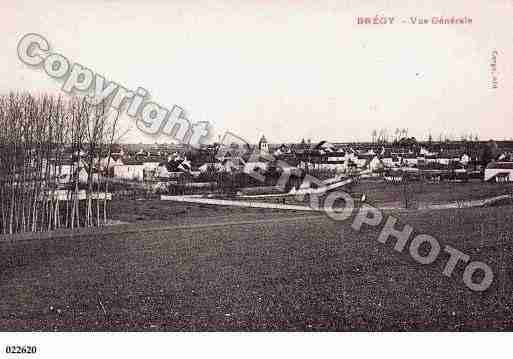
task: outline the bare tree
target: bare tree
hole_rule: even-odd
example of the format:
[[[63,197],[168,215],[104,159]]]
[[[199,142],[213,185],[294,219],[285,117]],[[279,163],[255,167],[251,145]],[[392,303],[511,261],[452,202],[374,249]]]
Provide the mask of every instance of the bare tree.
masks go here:
[[[12,94],[0,96],[0,230],[3,234],[27,231],[47,231],[63,226],[73,228],[82,226],[100,225],[107,222],[107,197],[108,185],[106,180],[103,201],[100,201],[101,184],[102,178],[98,172],[99,160],[107,147],[110,160],[110,147],[115,136],[118,118],[111,123],[107,123],[104,116],[105,106],[94,107],[83,99],[74,98],[67,102],[62,99],[46,95],[37,97],[27,94]],[[96,201],[96,215],[94,220],[92,214],[92,199]],[[87,172],[85,188],[81,189],[85,170]],[[103,220],[100,220],[101,206],[103,202]],[[60,205],[64,199],[65,206]]]
[[[376,141],[377,134],[377,130],[375,128],[372,132],[372,143],[375,143]]]

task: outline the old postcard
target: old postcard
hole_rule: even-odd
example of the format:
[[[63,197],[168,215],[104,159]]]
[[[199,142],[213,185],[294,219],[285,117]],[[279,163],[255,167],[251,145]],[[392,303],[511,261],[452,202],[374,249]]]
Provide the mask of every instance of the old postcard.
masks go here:
[[[2,1],[0,125],[0,332],[15,332],[340,332],[511,331],[513,327],[513,104],[513,2],[505,0],[471,1],[394,1],[118,0]],[[6,355],[44,356],[45,341],[8,339],[0,350]]]

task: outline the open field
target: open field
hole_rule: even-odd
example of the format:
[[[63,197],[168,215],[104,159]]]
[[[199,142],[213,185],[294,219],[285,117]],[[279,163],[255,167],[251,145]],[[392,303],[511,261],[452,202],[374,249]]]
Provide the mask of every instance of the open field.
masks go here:
[[[304,212],[296,211],[287,211],[264,209],[242,208],[238,208],[210,205],[178,203],[153,199],[151,200],[129,201],[123,201],[113,202],[112,207],[112,219],[127,223],[133,223],[162,222],[168,224],[178,224],[201,221],[205,222],[209,218],[215,219],[220,218],[241,219],[248,215],[252,218],[256,215],[260,218],[272,218],[278,215],[290,216],[293,212],[293,215],[300,215]]]
[[[467,183],[456,183],[442,182],[437,184],[420,182],[412,182],[407,185],[407,191],[409,199],[414,203],[424,203],[437,204],[455,201],[484,199],[484,198],[513,193],[513,184],[503,184],[489,183],[478,181],[470,181]],[[385,205],[395,203],[404,205],[404,185],[373,181],[361,181],[352,187],[352,192],[361,193],[366,193],[367,197],[373,204],[380,205]]]
[[[423,266],[413,261],[407,252],[397,254],[390,245],[376,242],[379,229],[365,229],[356,234],[350,227],[350,220],[339,224],[321,215],[229,209],[211,210],[166,203],[168,211],[195,213],[180,225],[162,230],[113,234],[35,241],[4,242],[0,244],[0,288],[2,295],[0,306],[0,329],[5,330],[264,330],[414,330],[513,329],[513,263],[511,238],[513,207],[480,208],[436,211],[403,211],[395,213],[403,224],[411,224],[417,232],[430,234],[468,254],[472,259],[487,262],[495,273],[494,284],[483,293],[472,292],[461,281],[462,268],[457,267],[450,279],[440,274],[449,256],[441,254],[434,264]]]
[[[421,182],[412,182],[407,185],[387,183],[381,180],[363,180],[355,184],[340,188],[352,195],[357,203],[364,193],[367,197],[366,202],[378,207],[395,208],[405,208],[407,197],[409,210],[428,206],[460,201],[479,200],[507,194],[513,194],[513,184],[484,183],[480,181],[471,181],[467,183],[453,183],[443,182],[438,184]],[[284,194],[280,195],[259,195],[234,197],[233,200],[255,202],[309,206],[309,200],[302,197]],[[232,199],[225,196],[220,195],[215,198],[224,199]],[[216,211],[225,211],[221,205]],[[156,217],[162,214],[155,213]],[[121,206],[121,212],[125,212]],[[212,210],[205,212],[210,214]],[[163,205],[157,203],[158,207]]]
[[[407,185],[406,190],[404,185],[400,184],[393,184],[378,180],[363,180],[342,189],[352,194],[354,198],[359,199],[364,192],[368,202],[378,207],[389,207],[404,208],[405,204],[405,194],[406,192],[410,208],[416,208],[420,205],[424,205],[441,204],[451,202],[483,199],[506,194],[513,194],[513,184],[484,183],[480,181],[471,181],[467,183],[454,183],[444,182],[438,183],[412,182]],[[244,198],[241,200],[257,200],[263,202],[294,204],[304,204],[304,201],[299,200],[294,196],[288,196],[286,197],[263,197],[254,199],[250,198]]]

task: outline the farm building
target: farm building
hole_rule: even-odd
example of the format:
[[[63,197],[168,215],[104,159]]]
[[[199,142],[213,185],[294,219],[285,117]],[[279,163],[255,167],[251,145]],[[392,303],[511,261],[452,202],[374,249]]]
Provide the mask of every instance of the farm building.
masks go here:
[[[268,167],[268,162],[260,161],[255,161],[253,162],[248,162],[244,164],[244,172],[249,173],[260,170],[262,171],[266,171]]]
[[[384,169],[384,165],[382,161],[380,160],[378,156],[376,156],[370,161],[369,165],[369,169],[373,172],[378,172],[383,170]]]
[[[53,176],[55,175],[60,186],[66,185],[72,182],[77,177],[80,183],[87,183],[88,175],[85,164],[82,160],[78,162],[68,161],[63,161],[59,166],[55,166],[50,167],[50,175]]]
[[[145,170],[150,171],[155,171],[159,166],[162,161],[161,159],[153,158],[149,159],[143,160],[143,165]]]
[[[188,173],[189,172],[184,170],[179,167],[172,166],[166,163],[161,163],[163,164],[159,165],[155,171],[155,173],[154,177],[157,179],[176,179],[182,177]]]
[[[484,181],[507,182],[513,182],[513,162],[499,162],[491,161],[486,167],[484,173]]]
[[[144,165],[142,161],[131,160],[127,160],[123,165],[118,165],[114,166],[114,177],[123,179],[127,180],[131,180],[142,181],[144,178]]]
[[[417,155],[413,154],[404,154],[401,156],[401,161],[404,165],[409,166],[417,166],[418,164],[418,159]]]
[[[227,159],[221,162],[205,163],[201,166],[198,168],[201,173],[205,173],[209,171],[222,172],[232,172],[236,170],[243,168],[239,161],[234,161]]]
[[[460,162],[462,158],[463,154],[463,153],[460,152],[455,150],[451,150],[451,151],[448,150],[443,152],[438,156],[437,162],[444,165],[448,165],[452,162]]]
[[[123,162],[119,156],[105,156],[107,157],[99,158],[95,158],[93,162],[93,165],[100,171],[110,170],[112,168],[117,165],[121,165],[124,163]]]
[[[388,174],[384,176],[384,178],[385,182],[397,184],[398,183],[402,183],[403,179],[403,176],[400,174]]]

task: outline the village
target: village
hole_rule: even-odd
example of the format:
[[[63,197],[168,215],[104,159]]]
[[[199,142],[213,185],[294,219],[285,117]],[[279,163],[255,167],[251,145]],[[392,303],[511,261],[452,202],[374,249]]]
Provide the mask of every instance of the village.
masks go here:
[[[196,150],[177,145],[114,145],[109,157],[95,158],[95,170],[115,179],[152,184],[158,189],[163,183],[174,184],[189,182],[199,183],[213,173],[248,173],[256,169],[264,173],[272,167],[274,162],[280,160],[307,173],[315,173],[322,177],[342,177],[357,174],[364,177],[381,177],[384,181],[401,182],[405,176],[412,179],[422,176],[431,181],[449,180],[454,181],[465,181],[472,179],[499,183],[513,181],[513,143],[507,141],[501,142],[498,151],[496,142],[474,142],[460,141],[441,143],[418,143],[413,139],[404,138],[393,144],[355,143],[335,144],[325,141],[313,144],[304,140],[295,144],[270,144],[263,135],[256,145],[250,146],[235,143],[227,144],[214,143]],[[81,177],[85,183],[87,171],[83,171]]]
[[[264,134],[251,144],[234,137],[202,145],[200,149],[184,144],[169,143],[139,144],[116,143],[112,141],[114,130],[76,135],[79,123],[70,123],[58,118],[42,125],[47,126],[42,138],[38,139],[40,124],[28,122],[25,131],[34,131],[34,136],[13,145],[6,142],[2,154],[4,179],[0,193],[4,198],[0,227],[3,234],[49,231],[61,228],[89,227],[120,223],[128,219],[121,215],[133,206],[126,201],[148,199],[162,207],[162,213],[173,213],[167,201],[186,201],[192,203],[205,203],[206,198],[216,198],[214,205],[229,205],[225,200],[240,200],[230,206],[260,206],[264,208],[287,209],[308,207],[308,195],[320,192],[319,186],[328,187],[320,191],[325,195],[336,189],[348,190],[355,199],[370,199],[384,207],[403,208],[419,208],[433,205],[422,198],[438,194],[441,202],[482,200],[510,194],[513,180],[513,141],[480,141],[473,137],[459,140],[419,141],[407,135],[407,130],[397,131],[394,139],[385,138],[374,131],[369,142],[336,143],[324,140],[316,141],[302,139],[295,143],[271,143]],[[83,120],[86,125],[108,129],[110,124],[99,116]],[[20,137],[22,128],[12,126],[7,133]],[[56,126],[62,129],[57,137],[51,129]],[[142,217],[151,220],[148,213]]]

